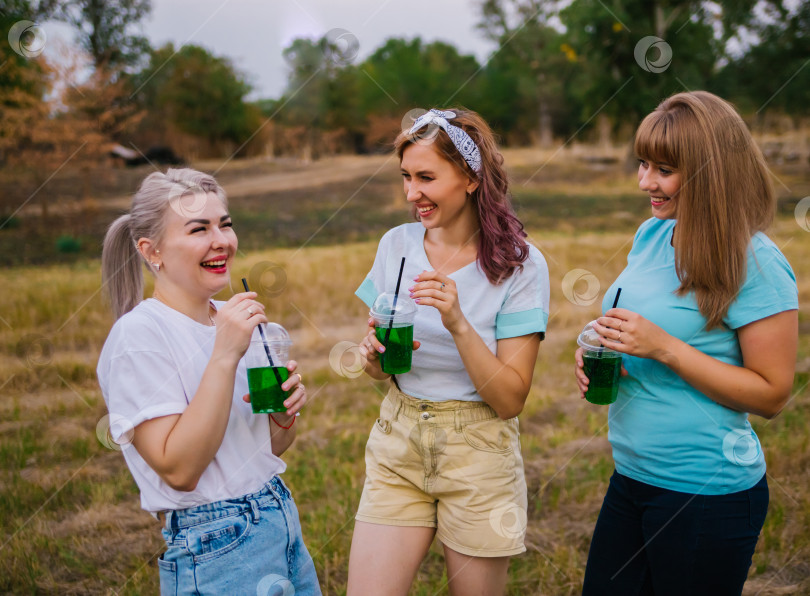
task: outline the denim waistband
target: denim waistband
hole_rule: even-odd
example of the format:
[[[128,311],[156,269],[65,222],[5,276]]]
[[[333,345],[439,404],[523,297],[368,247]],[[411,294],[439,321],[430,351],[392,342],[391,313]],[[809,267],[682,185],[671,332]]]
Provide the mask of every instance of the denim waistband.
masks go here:
[[[483,401],[462,401],[458,400],[436,401],[421,399],[408,395],[392,385],[386,397],[394,407],[394,420],[399,415],[415,420],[429,421],[439,424],[453,424],[457,426],[493,419],[498,417],[493,408]]]
[[[291,498],[291,493],[279,476],[275,476],[258,491],[241,496],[178,510],[170,510],[165,512],[165,526],[167,530],[177,530],[193,526],[220,518],[239,515],[248,510],[256,512],[256,508],[278,501]]]

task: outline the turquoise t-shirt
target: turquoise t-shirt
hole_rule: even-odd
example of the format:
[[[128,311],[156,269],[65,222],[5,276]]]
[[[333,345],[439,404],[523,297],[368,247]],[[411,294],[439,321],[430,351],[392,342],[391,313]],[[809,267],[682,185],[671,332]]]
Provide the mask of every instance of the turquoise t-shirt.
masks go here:
[[[672,490],[696,494],[726,494],[752,488],[765,473],[765,461],[759,441],[748,420],[748,414],[735,411],[717,403],[689,385],[666,366],[654,360],[624,355],[622,362],[630,375],[621,379],[617,401],[610,406],[608,438],[612,446],[616,469],[621,474],[648,484]],[[724,362],[742,366],[742,356],[735,329],[780,312],[798,308],[798,293],[795,277],[785,257],[768,237],[759,232],[752,238],[748,254],[747,277],[736,299],[730,306],[721,326],[708,331],[693,294],[681,297],[674,293],[679,286],[671,240],[676,221],[652,218],[641,225],[636,234],[627,266],[608,290],[603,300],[603,314],[611,307],[618,288],[622,288],[618,306],[637,313],[704,353]]]

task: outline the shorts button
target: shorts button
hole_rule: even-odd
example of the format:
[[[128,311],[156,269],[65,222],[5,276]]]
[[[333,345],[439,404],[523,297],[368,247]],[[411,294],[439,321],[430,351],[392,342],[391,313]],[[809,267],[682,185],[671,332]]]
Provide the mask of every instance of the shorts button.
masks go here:
[[[428,420],[430,418],[430,414],[427,412],[425,412],[421,414],[421,418],[424,420]]]

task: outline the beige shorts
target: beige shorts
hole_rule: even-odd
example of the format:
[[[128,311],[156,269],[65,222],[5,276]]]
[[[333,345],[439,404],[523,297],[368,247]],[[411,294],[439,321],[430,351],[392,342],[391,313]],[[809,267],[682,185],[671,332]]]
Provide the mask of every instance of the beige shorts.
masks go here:
[[[366,479],[356,519],[363,522],[399,526],[436,527],[438,539],[449,548],[468,556],[495,557],[515,555],[523,552],[527,518],[527,493],[516,418],[504,421],[486,403],[457,401],[434,402],[415,398],[401,392],[393,384],[382,404],[380,417],[373,427],[366,448]]]

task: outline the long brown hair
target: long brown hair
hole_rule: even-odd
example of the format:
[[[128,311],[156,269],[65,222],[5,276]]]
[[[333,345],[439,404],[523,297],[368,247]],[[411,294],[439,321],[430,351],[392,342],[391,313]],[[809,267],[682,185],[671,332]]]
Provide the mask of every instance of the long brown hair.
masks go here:
[[[639,158],[672,166],[680,172],[681,183],[677,198],[677,222],[673,238],[676,271],[681,284],[676,292],[680,297],[694,291],[700,312],[707,320],[707,329],[718,327],[746,278],[747,253],[751,238],[756,232],[765,230],[772,222],[775,210],[775,196],[763,156],[742,119],[731,104],[707,91],[676,94],[666,99],[641,122],[635,137],[635,153]]]
[[[461,170],[466,177],[480,183],[470,196],[478,218],[479,230],[477,263],[492,284],[500,284],[512,275],[528,257],[529,250],[523,225],[514,213],[508,189],[508,178],[503,164],[504,160],[498,148],[494,135],[486,122],[476,112],[457,108],[446,108],[457,115],[448,122],[466,131],[478,147],[481,157],[481,170],[477,175],[469,166],[444,130],[440,128],[432,142],[439,153]],[[425,126],[411,135],[403,131],[394,142],[395,151],[401,161],[406,147],[424,138]],[[418,221],[418,213],[414,205],[412,212]]]

